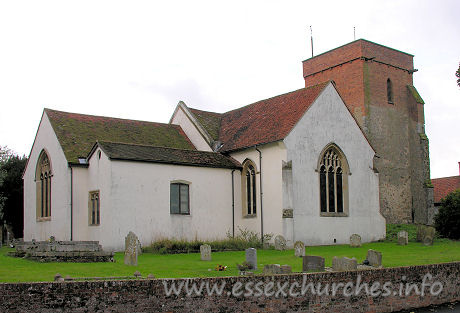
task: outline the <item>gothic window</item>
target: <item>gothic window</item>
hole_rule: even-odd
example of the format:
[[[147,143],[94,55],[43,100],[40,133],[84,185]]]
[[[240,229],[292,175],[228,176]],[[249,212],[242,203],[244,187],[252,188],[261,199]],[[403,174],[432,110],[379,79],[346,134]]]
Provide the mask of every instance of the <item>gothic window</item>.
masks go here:
[[[388,103],[393,103],[393,88],[391,80],[388,77],[387,82],[387,97]]]
[[[320,204],[320,212],[322,216],[345,216],[347,212],[346,212],[348,195],[346,191],[347,189],[347,175],[344,175],[344,168],[346,172],[348,168],[346,160],[342,153],[334,146],[329,146],[321,156],[319,166],[319,170]]]
[[[95,226],[100,225],[100,195],[99,191],[91,191],[89,194],[89,224]]]
[[[170,183],[170,214],[184,214],[186,215],[190,214],[190,207],[189,184],[181,183]]]
[[[43,150],[41,153],[37,164],[35,180],[36,182],[36,205],[37,219],[41,220],[45,220],[51,218],[51,201],[52,179],[52,174],[50,161],[47,153]]]
[[[243,210],[243,214],[247,216],[251,216],[256,215],[256,205],[257,207],[256,200],[257,196],[256,189],[256,173],[255,166],[252,161],[248,160],[243,163],[242,180]]]

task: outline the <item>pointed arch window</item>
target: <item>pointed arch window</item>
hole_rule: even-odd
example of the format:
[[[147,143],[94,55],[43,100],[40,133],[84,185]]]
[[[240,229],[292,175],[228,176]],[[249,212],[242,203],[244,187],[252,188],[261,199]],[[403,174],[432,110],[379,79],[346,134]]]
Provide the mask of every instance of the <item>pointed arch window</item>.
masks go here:
[[[250,160],[246,160],[243,164],[242,179],[242,189],[243,211],[243,215],[248,216],[255,216],[257,212],[256,207],[257,209],[257,203],[256,198],[257,200],[256,185],[256,171],[254,163]]]
[[[393,104],[393,88],[392,83],[389,77],[387,80],[387,97],[388,103]]]
[[[43,150],[41,153],[37,164],[35,181],[36,181],[36,204],[37,220],[46,220],[51,217],[52,181],[52,172],[50,160],[47,153]]]
[[[320,214],[323,216],[348,216],[348,175],[344,175],[344,173],[348,173],[348,165],[345,157],[335,145],[332,145],[325,149],[325,151],[321,154],[320,159],[318,173],[319,171],[320,207]]]

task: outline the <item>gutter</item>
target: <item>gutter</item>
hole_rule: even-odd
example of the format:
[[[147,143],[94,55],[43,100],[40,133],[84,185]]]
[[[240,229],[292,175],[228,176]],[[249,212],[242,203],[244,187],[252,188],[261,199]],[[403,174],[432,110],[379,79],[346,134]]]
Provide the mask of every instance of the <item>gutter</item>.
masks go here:
[[[255,150],[259,152],[259,162],[260,182],[260,205],[261,225],[261,240],[262,244],[264,244],[264,240],[263,223],[263,191],[262,168],[262,155],[261,151],[257,148],[257,145],[255,145]]]
[[[69,164],[70,169],[71,173],[70,185],[70,241],[73,241],[73,169],[71,164]]]
[[[233,169],[231,173],[232,179],[232,236],[234,239],[235,235],[235,208],[234,191],[234,173],[235,169]]]

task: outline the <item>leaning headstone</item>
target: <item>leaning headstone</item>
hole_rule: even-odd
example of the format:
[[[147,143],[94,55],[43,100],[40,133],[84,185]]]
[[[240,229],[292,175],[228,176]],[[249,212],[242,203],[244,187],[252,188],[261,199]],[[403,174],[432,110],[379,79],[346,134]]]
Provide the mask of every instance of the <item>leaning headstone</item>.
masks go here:
[[[371,249],[369,249],[367,253],[367,258],[365,258],[369,261],[369,265],[375,267],[381,267],[382,265],[382,253]]]
[[[399,231],[397,235],[398,245],[407,245],[408,243],[408,232],[406,231]]]
[[[357,234],[352,234],[350,237],[350,247],[361,247],[361,236]]]
[[[295,255],[297,257],[301,257],[305,256],[305,247],[304,243],[300,241],[296,241],[294,245]]]
[[[204,261],[210,261],[211,259],[211,246],[207,244],[203,244],[205,245],[201,245],[200,248],[201,260]]]
[[[278,250],[286,250],[286,239],[281,235],[277,235],[274,240],[275,245],[275,249]]]
[[[418,225],[417,228],[417,235],[416,240],[419,242],[424,242],[425,237],[429,237],[434,238],[435,236],[435,228],[431,226],[422,225]]]
[[[341,258],[335,256],[332,261],[332,269],[335,271],[344,271],[357,270],[357,260],[354,258],[341,257]]]
[[[257,250],[254,248],[249,248],[245,250],[245,255],[247,264],[249,265],[249,269],[252,270],[257,270]]]
[[[304,272],[315,271],[319,272],[320,271],[324,271],[325,260],[323,257],[317,256],[310,256],[308,255],[303,257],[303,264],[302,271]]]
[[[133,266],[137,266],[138,262],[138,239],[136,235],[132,232],[129,232],[125,239],[125,248],[124,263],[127,265]]]

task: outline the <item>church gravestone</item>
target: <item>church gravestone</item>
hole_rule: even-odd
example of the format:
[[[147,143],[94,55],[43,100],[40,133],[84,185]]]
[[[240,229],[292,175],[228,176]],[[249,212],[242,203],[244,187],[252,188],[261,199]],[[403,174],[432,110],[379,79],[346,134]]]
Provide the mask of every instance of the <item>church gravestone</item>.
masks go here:
[[[365,258],[369,261],[369,265],[375,267],[381,267],[382,265],[382,253],[371,249],[369,249],[367,253],[367,258]]]
[[[252,270],[257,270],[257,250],[254,248],[249,248],[245,250],[246,263],[249,265],[249,269]]]
[[[302,271],[305,272],[309,272],[313,271],[318,272],[324,271],[325,261],[326,260],[322,257],[318,256],[310,256],[308,255],[303,257],[303,264]]]
[[[397,235],[397,239],[398,245],[407,245],[408,243],[408,232],[406,231],[399,231]]]
[[[294,245],[295,255],[297,257],[301,257],[305,256],[305,247],[304,243],[300,241],[296,241]]]
[[[340,258],[335,256],[332,261],[332,269],[335,271],[344,271],[357,270],[357,260],[354,258],[349,259],[351,258],[344,257]]]
[[[124,263],[127,265],[133,266],[137,266],[138,262],[137,263],[138,255],[138,238],[133,232],[129,232],[125,239],[125,248]]]
[[[350,247],[361,247],[361,236],[357,234],[352,234],[350,237]]]
[[[203,244],[205,245],[201,245],[200,248],[201,260],[204,261],[211,261],[211,246],[207,244]]]
[[[278,250],[286,250],[286,240],[283,236],[279,235],[277,235],[274,240],[275,245],[275,249]]]

